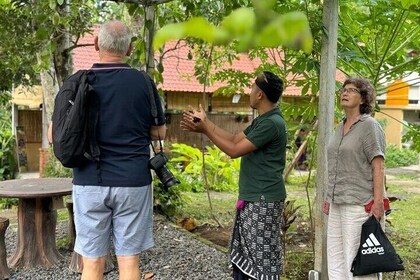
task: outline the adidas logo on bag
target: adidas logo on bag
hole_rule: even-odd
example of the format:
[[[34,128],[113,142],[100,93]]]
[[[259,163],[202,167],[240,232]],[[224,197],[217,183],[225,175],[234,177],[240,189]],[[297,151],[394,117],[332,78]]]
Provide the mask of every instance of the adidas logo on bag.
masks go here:
[[[371,233],[362,246],[363,248],[367,248],[368,249],[364,249],[360,252],[364,255],[373,254],[378,253],[376,254],[380,255],[384,254],[384,249],[377,239],[373,233]]]

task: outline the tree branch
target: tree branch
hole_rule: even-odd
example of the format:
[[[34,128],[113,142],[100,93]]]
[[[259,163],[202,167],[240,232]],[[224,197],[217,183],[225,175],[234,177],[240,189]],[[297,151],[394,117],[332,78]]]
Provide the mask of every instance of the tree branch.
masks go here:
[[[138,0],[111,0],[117,3],[127,3],[132,4],[143,5],[144,3],[144,1]]]
[[[382,66],[385,62],[387,60],[385,60],[391,48],[391,45],[394,43],[400,29],[406,17],[406,14],[404,10],[403,10],[398,20],[394,25],[394,29],[392,32],[391,37],[387,44],[384,47],[383,55],[382,56],[376,70],[376,74],[374,78],[373,84],[376,85],[379,80],[380,73]]]
[[[69,52],[76,48],[81,47],[94,46],[94,44],[92,43],[90,44],[77,44],[73,45],[66,49],[64,50],[67,52]]]
[[[175,1],[173,0],[111,0],[117,3],[127,3],[140,5],[147,6],[163,4],[168,2]]]
[[[407,66],[411,64],[414,66],[418,65],[418,59],[414,59],[414,60],[407,61],[402,63],[398,65],[396,65],[389,69],[385,70],[383,70],[381,74],[383,74],[378,77],[379,79],[379,80],[391,75],[394,73],[397,73],[401,76],[402,75],[397,72],[399,72],[401,68],[405,68]]]
[[[173,1],[174,0],[150,0],[150,3],[153,5],[157,5],[162,4]]]

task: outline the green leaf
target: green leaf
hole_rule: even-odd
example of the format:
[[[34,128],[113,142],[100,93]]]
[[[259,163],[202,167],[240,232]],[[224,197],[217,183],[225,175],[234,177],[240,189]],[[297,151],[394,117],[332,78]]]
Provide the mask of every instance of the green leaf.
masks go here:
[[[265,11],[269,11],[273,9],[275,4],[276,4],[276,0],[252,0],[253,5],[256,10]]]
[[[126,5],[129,15],[131,16],[135,14],[138,8],[138,5]]]
[[[164,67],[162,63],[158,63],[157,66],[157,70],[161,73],[165,72],[164,71]]]
[[[49,33],[47,29],[41,27],[41,28],[38,29],[35,34],[35,38],[39,40],[45,40],[49,38]]]
[[[57,5],[56,0],[49,0],[49,6],[51,10],[55,10],[56,8],[56,3]]]
[[[302,95],[306,95],[309,89],[310,84],[308,83],[306,83],[302,89],[301,94]]]
[[[54,14],[52,18],[53,25],[55,25],[55,26],[59,24],[60,20],[60,16],[57,12],[55,13]]]
[[[240,36],[246,33],[251,33],[255,27],[255,21],[256,23],[255,14],[252,9],[248,8],[240,8],[235,10],[222,21],[221,27],[230,33],[230,35],[235,37]]]
[[[205,40],[204,41],[212,43],[214,41],[215,35],[216,27],[206,20],[205,18],[201,17],[195,17],[197,18],[193,18],[185,23],[185,32],[188,37],[193,37],[201,39]]]
[[[260,32],[256,34],[256,45],[263,47],[276,47],[280,45],[284,45],[288,47],[297,48],[302,48],[304,52],[309,53],[312,51],[313,44],[313,40],[308,20],[305,15],[299,12],[292,12],[282,15],[278,15],[266,26]]]
[[[10,4],[11,2],[11,0],[0,0],[0,5],[2,5],[6,6]]]
[[[163,27],[157,31],[153,43],[155,50],[163,46],[163,44],[170,40],[180,39],[186,37],[193,37],[198,38],[211,43],[215,40],[216,27],[210,23],[203,17],[196,17],[182,23],[169,24]],[[222,32],[216,36],[219,37],[224,33]]]
[[[166,25],[156,32],[153,42],[154,49],[156,50],[162,47],[166,42],[171,40],[183,38],[185,36],[185,32],[184,23],[173,23],[175,24],[170,24]]]
[[[401,2],[402,7],[406,9],[410,8],[411,6],[415,7],[413,6],[419,5],[419,0],[400,0]]]
[[[153,26],[153,21],[151,20],[146,20],[145,25],[146,28],[150,30]]]

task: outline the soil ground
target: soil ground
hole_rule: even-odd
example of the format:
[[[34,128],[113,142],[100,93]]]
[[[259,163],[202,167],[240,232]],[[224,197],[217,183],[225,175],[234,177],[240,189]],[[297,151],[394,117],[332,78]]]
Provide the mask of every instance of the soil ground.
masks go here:
[[[199,226],[193,231],[192,232],[199,235],[200,237],[205,239],[215,244],[224,248],[227,248],[229,243],[230,238],[232,229],[232,224],[222,227],[215,226],[213,225],[206,224],[204,225]]]

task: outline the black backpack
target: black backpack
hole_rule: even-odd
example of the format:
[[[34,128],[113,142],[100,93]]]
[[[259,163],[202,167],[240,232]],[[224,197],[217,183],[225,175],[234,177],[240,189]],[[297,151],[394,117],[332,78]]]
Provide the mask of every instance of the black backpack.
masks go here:
[[[98,101],[93,88],[88,82],[87,75],[90,70],[80,70],[65,80],[62,86],[56,96],[52,120],[53,151],[56,157],[65,167],[73,168],[83,166],[89,160],[97,162],[99,171],[99,160],[100,152],[96,137],[96,126],[98,121],[99,109]]]

